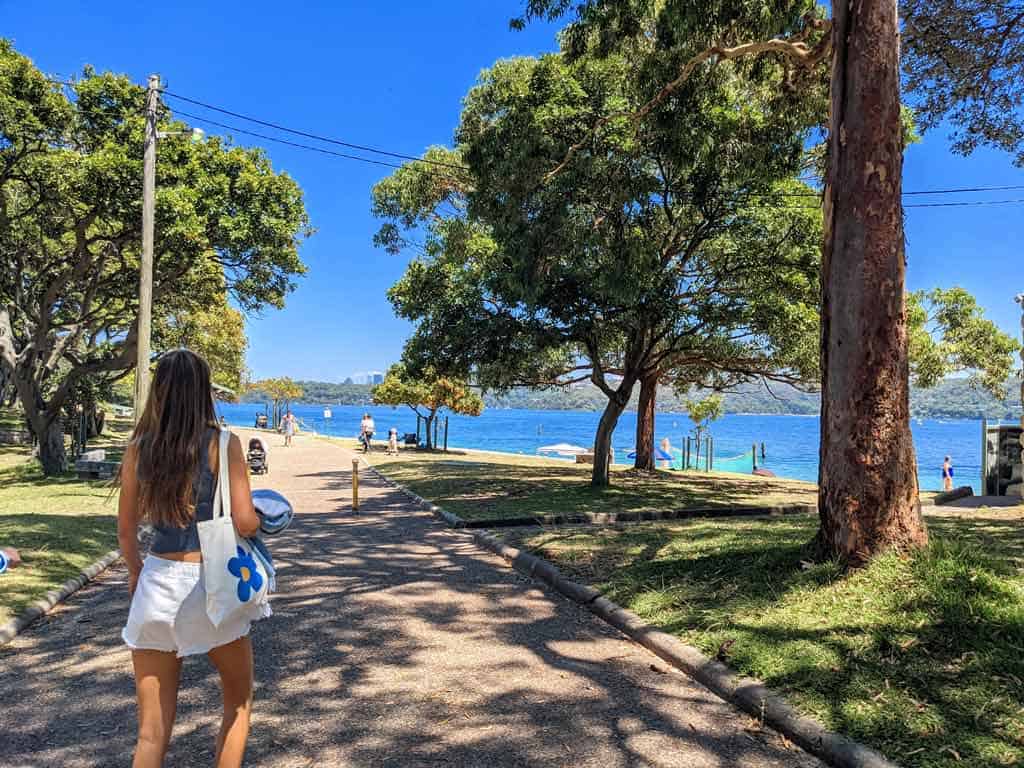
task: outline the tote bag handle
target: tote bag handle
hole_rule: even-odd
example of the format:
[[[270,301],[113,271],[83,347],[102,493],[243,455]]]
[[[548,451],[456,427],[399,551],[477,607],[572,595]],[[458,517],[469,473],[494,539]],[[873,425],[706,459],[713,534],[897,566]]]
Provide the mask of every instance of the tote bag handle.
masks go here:
[[[225,516],[230,516],[231,510],[230,484],[229,469],[228,446],[230,439],[230,433],[226,430],[219,430],[218,465],[218,480],[217,487],[214,497],[214,502],[212,514],[213,520]]]

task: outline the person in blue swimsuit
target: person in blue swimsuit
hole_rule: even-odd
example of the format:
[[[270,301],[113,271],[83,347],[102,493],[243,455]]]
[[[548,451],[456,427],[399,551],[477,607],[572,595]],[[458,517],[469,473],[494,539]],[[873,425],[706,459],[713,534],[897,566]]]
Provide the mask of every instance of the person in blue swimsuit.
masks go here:
[[[953,476],[954,472],[950,456],[946,456],[943,463],[942,468],[943,490],[947,492],[953,490]]]

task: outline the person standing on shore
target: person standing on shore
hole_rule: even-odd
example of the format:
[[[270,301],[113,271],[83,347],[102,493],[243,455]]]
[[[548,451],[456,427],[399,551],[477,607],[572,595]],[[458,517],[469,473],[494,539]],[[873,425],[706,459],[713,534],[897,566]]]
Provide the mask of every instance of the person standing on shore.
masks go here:
[[[296,428],[296,419],[289,409],[282,420],[282,429],[285,439],[285,447],[289,447],[292,445],[292,441]]]
[[[369,413],[365,413],[361,422],[360,429],[360,438],[364,446],[364,452],[368,453],[371,449],[371,443],[375,429],[375,424],[373,418]]]
[[[954,472],[950,456],[947,455],[944,460],[942,467],[943,490],[947,492],[953,490],[953,476]]]

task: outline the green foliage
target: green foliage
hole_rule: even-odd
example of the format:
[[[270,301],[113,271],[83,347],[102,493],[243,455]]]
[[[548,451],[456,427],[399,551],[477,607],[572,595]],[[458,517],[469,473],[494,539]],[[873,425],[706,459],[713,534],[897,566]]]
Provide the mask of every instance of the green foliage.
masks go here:
[[[432,419],[440,410],[445,409],[457,414],[479,416],[484,407],[483,399],[465,382],[427,372],[424,376],[412,376],[401,363],[390,368],[383,382],[373,389],[373,403],[385,405],[406,405],[425,418]],[[427,412],[422,414],[420,408]]]
[[[907,298],[909,350],[912,379],[915,386],[925,388],[935,386],[951,373],[970,372],[970,385],[983,388],[1000,400],[1006,396],[1006,382],[1013,368],[1015,354],[1021,347],[1016,340],[1004,333],[991,321],[985,319],[983,311],[973,296],[961,287],[912,292]]]
[[[288,377],[270,378],[254,382],[250,386],[251,391],[260,392],[272,401],[271,428],[276,428],[284,414],[285,405],[303,397],[303,390],[301,386]]]
[[[901,0],[901,15],[903,20],[902,53],[907,89],[912,94],[922,126],[927,130],[951,125],[953,146],[958,153],[969,154],[980,146],[990,146],[1012,153],[1018,166],[1024,165],[1024,9],[1019,0]]]
[[[690,419],[694,423],[699,439],[700,433],[708,431],[712,422],[720,418],[724,414],[722,398],[718,395],[710,395],[699,400],[686,400],[686,411]]]
[[[49,432],[77,379],[90,376],[116,380],[135,364],[144,121],[143,90],[124,77],[89,69],[68,89],[52,83],[5,40],[0,43],[0,365],[12,376],[27,417],[38,436]],[[304,268],[298,256],[298,244],[310,232],[299,186],[286,175],[275,173],[261,150],[237,148],[216,137],[200,144],[172,136],[160,141],[158,153],[153,298],[155,323],[222,306],[225,293],[245,312],[268,305],[280,307]],[[165,109],[158,128],[171,131],[183,128]],[[60,462],[43,459],[49,472]]]
[[[245,353],[248,345],[243,314],[228,304],[223,296],[218,305],[210,309],[176,312],[155,330],[155,341],[158,349],[185,347],[201,355],[210,366],[214,383],[232,390],[237,398],[242,389],[242,380],[245,367]]]
[[[366,405],[372,403],[371,385],[341,384],[303,380],[297,380],[294,384],[302,390],[302,395],[293,399],[291,402],[313,404]],[[262,402],[270,399],[268,394],[261,389],[254,383],[247,388],[240,398],[241,402],[250,403]]]
[[[722,386],[780,372],[787,378],[814,378],[817,370],[817,280],[821,217],[815,207],[778,205],[792,194],[814,194],[797,180],[812,108],[802,96],[765,89],[759,74],[707,70],[655,112],[641,136],[625,120],[607,125],[558,174],[551,175],[571,146],[587,138],[596,116],[634,108],[648,101],[653,77],[672,68],[672,60],[623,55],[569,59],[561,55],[503,60],[487,70],[466,98],[454,157],[469,166],[468,175],[436,180],[422,164],[409,164],[375,189],[374,212],[385,220],[376,242],[390,250],[409,247],[415,234],[424,237],[417,257],[389,294],[399,315],[417,324],[403,357],[410,369],[450,372],[501,391],[518,384],[563,385],[589,380],[604,391],[613,411],[627,402],[637,379],[653,370],[687,385],[704,382]]]

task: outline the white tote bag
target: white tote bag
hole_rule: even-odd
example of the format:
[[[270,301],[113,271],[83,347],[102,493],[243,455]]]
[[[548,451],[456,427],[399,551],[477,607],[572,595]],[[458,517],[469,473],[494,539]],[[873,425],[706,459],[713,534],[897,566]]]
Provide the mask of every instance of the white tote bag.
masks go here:
[[[212,519],[197,524],[203,563],[203,572],[206,594],[206,609],[211,622],[218,627],[224,622],[241,614],[256,618],[266,614],[262,607],[268,602],[269,578],[264,562],[235,530],[230,512],[231,508],[228,449],[230,433],[221,429],[219,441],[219,477],[214,497]]]

